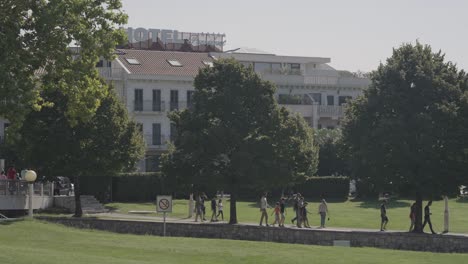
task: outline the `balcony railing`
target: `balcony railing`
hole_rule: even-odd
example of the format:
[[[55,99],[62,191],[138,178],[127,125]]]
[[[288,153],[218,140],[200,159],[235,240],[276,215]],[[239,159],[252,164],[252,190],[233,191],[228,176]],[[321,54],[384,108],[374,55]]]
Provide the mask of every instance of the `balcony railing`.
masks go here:
[[[101,67],[99,67],[97,68],[100,75],[104,78],[111,78],[118,79],[123,78],[123,73],[124,73],[123,69],[117,68]]]
[[[145,134],[144,139],[145,137],[146,145],[148,148],[159,149],[163,149],[167,148],[167,145],[168,137],[166,137],[166,135],[155,136],[151,134]]]
[[[340,106],[330,105],[320,105],[318,109],[318,112],[319,116],[326,117],[342,117],[344,114],[344,109],[345,105],[344,104]]]
[[[191,108],[193,106],[192,102],[181,101],[175,102],[171,102],[146,100],[141,101],[135,100],[133,102],[133,108],[132,108],[134,112],[162,112],[178,110],[182,110],[187,108]]]
[[[133,110],[139,112],[164,112],[165,110],[165,102],[163,101],[161,101],[145,100],[141,101],[135,100],[134,102],[134,106]]]

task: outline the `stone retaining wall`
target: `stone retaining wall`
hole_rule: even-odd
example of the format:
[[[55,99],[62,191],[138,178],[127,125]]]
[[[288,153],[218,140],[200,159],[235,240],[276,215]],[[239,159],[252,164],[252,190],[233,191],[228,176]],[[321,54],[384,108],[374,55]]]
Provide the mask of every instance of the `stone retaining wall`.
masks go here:
[[[166,223],[166,236],[227,239],[289,243],[320,245],[333,245],[334,241],[341,240],[349,241],[351,247],[372,247],[394,249],[439,252],[451,252],[468,253],[468,236],[416,234],[409,233],[360,231],[346,231],[284,228],[252,226],[248,225],[206,224],[174,223]],[[40,219],[73,227],[96,229],[119,233],[163,236],[163,223],[157,222],[113,220],[104,220],[84,218],[80,219],[68,218],[40,217]]]

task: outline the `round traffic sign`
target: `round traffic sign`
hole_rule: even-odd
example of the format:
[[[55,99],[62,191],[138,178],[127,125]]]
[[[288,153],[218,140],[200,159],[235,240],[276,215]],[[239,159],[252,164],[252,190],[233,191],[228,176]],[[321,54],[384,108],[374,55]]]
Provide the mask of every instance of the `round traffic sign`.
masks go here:
[[[162,199],[159,201],[159,205],[160,209],[165,210],[166,210],[170,207],[170,203],[168,199]]]

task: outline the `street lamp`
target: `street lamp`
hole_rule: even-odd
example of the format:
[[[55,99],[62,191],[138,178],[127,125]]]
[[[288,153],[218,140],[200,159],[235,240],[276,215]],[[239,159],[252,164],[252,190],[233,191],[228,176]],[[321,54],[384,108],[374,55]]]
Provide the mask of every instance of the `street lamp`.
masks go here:
[[[28,182],[29,194],[29,211],[28,215],[31,219],[33,216],[33,204],[32,206],[33,200],[33,184],[37,177],[37,175],[35,171],[31,170],[27,170],[24,176],[26,181]]]

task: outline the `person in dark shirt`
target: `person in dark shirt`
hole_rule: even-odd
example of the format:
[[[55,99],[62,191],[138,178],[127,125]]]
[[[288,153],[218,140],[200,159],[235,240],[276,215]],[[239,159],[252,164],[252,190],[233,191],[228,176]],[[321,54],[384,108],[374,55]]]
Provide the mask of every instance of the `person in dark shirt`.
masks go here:
[[[280,203],[280,221],[279,225],[280,227],[284,227],[285,215],[285,199],[286,198],[282,197]]]
[[[211,222],[216,221],[217,221],[216,210],[217,205],[216,202],[216,197],[213,197],[211,201],[211,209],[212,211]]]
[[[432,205],[432,201],[431,199],[425,207],[424,210],[424,218],[423,228],[423,232],[426,225],[427,224],[429,224],[430,229],[432,233],[432,234],[436,234],[433,229],[432,224],[430,219],[430,215],[432,214],[430,211],[430,206]]]
[[[387,216],[386,207],[387,200],[383,200],[383,201],[380,207],[381,217],[381,230],[379,231],[383,231],[386,230],[386,226],[389,220]]]

